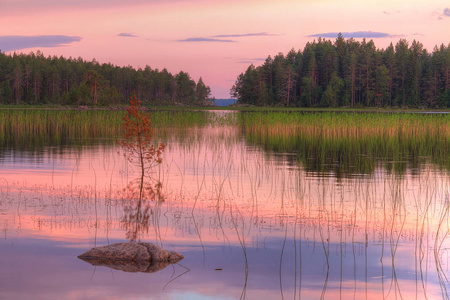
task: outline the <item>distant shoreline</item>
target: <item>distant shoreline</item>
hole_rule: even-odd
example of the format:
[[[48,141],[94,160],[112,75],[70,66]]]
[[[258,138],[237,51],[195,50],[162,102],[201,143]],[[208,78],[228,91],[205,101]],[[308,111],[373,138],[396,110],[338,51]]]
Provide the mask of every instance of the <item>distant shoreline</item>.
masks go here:
[[[193,111],[214,110],[245,111],[274,111],[297,112],[325,112],[358,113],[400,113],[445,114],[450,113],[450,109],[429,109],[407,108],[352,108],[348,107],[336,108],[316,108],[294,107],[263,107],[241,106],[207,106],[203,107],[189,106],[150,106],[143,106],[143,110],[150,111],[179,110]],[[66,110],[89,111],[101,110],[118,111],[125,111],[128,106],[112,106],[108,107],[94,106],[67,106],[21,105],[1,105],[0,110],[53,110],[57,111]]]

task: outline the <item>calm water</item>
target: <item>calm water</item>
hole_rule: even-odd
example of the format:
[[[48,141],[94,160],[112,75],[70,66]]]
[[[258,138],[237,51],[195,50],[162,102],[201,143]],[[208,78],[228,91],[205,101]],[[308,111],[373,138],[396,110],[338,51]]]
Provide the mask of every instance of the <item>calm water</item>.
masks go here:
[[[338,162],[329,161],[327,166],[313,168],[306,162],[316,157],[298,159],[298,153],[265,150],[264,146],[250,140],[239,126],[224,125],[215,127],[193,127],[166,135],[163,141],[167,146],[162,163],[146,183],[153,188],[158,179],[162,184],[161,195],[145,201],[140,211],[143,217],[136,222],[137,203],[132,196],[138,172],[118,153],[121,149],[109,140],[92,143],[70,143],[30,150],[26,147],[5,147],[0,154],[0,224],[2,238],[0,242],[0,299],[370,299],[448,299],[450,242],[449,203],[449,172],[430,157],[420,157],[421,164],[410,165],[407,156],[401,173],[389,171],[385,164],[400,163],[376,158],[370,171],[338,174],[333,166]],[[128,273],[105,267],[96,267],[78,259],[78,255],[95,246],[127,241],[131,238],[159,244],[165,249],[178,251],[186,257],[181,262],[154,273]]]

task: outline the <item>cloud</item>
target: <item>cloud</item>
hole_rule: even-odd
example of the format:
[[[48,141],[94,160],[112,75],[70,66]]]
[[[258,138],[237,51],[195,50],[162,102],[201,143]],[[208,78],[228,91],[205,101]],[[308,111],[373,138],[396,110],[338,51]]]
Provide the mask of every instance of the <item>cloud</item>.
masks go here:
[[[29,48],[35,48],[39,47],[46,48],[50,48],[64,46],[74,42],[79,42],[82,38],[78,36],[52,35],[43,35],[41,36],[0,36],[0,49],[6,52],[15,50],[19,50]]]
[[[241,58],[236,60],[237,63],[248,64],[258,64],[265,61],[267,59],[263,58]]]
[[[431,17],[434,18],[435,18],[440,21],[441,20],[443,20],[445,18],[450,17],[450,8],[444,8],[443,10],[439,9],[440,10],[436,10],[431,13]]]
[[[182,42],[232,42],[236,42],[235,40],[225,39],[223,38],[234,38],[247,37],[268,36],[275,36],[275,34],[270,34],[266,32],[261,32],[259,33],[255,33],[233,34],[228,34],[216,35],[208,37],[200,37],[190,38],[179,40],[177,41]]]
[[[393,35],[386,33],[381,32],[363,31],[357,31],[355,32],[341,32],[342,36],[345,38],[379,38],[392,37],[396,37],[400,35]],[[322,33],[309,35],[308,37],[314,37],[331,38],[335,38],[337,37],[339,33],[337,32],[331,32],[327,33]]]
[[[450,8],[445,8],[443,14],[444,16],[449,17],[450,17]]]
[[[134,34],[126,33],[125,33],[121,33],[116,36],[125,37],[139,37],[135,35]]]
[[[407,36],[408,35],[402,34],[395,34],[393,35],[389,35],[390,38],[403,38]],[[422,35],[423,37],[423,34],[415,34],[418,35]]]
[[[384,14],[389,15],[396,13],[394,14],[399,13],[400,13],[399,9],[398,11],[392,11],[394,12],[387,11],[383,11]]]
[[[181,40],[177,40],[180,42],[236,42],[232,40],[231,40],[211,38],[198,37],[196,38],[189,38]]]
[[[276,36],[276,34],[270,34],[266,32],[263,32],[259,33],[254,33],[236,34],[219,35],[211,36],[214,38],[221,38],[238,37],[247,37],[264,36]]]

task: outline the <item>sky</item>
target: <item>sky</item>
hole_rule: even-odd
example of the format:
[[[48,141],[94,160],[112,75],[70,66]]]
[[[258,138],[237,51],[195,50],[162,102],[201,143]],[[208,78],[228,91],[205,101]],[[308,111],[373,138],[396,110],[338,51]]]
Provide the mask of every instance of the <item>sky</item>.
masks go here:
[[[212,95],[217,98],[230,98],[230,90],[238,75],[246,70],[250,64],[261,65],[269,55],[274,56],[280,52],[285,54],[292,49],[302,50],[307,43],[322,37],[333,40],[340,31],[346,37],[373,39],[377,48],[383,48],[403,38],[410,42],[417,39],[431,52],[435,45],[450,44],[450,2],[446,0],[339,0],[279,0],[275,1],[259,0],[37,0],[0,0],[0,48],[2,52],[11,53],[15,52],[27,53],[41,50],[45,56],[53,55],[85,59],[89,61],[95,58],[98,62],[138,68],[166,69],[174,75],[182,70],[189,73],[192,79],[196,81],[201,77],[205,83],[211,87]]]

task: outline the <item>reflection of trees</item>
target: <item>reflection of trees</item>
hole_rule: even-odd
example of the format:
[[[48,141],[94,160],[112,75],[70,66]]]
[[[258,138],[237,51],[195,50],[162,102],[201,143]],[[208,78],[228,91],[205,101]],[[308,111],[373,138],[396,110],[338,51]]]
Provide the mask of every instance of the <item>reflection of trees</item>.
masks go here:
[[[123,204],[124,210],[124,215],[121,221],[123,226],[126,231],[126,236],[131,242],[140,241],[140,234],[148,231],[150,224],[151,217],[155,214],[154,208],[152,204],[157,204],[165,200],[161,191],[162,189],[162,183],[141,175],[141,178],[137,178],[129,182],[128,186],[124,190],[124,200]]]
[[[430,163],[434,164],[440,168],[450,170],[449,156],[450,142],[448,135],[449,130],[447,117],[443,115],[437,115],[429,116],[425,115],[373,114],[340,114],[326,113],[314,114],[306,113],[302,114],[281,112],[261,113],[242,113],[241,130],[247,144],[258,146],[266,152],[270,153],[286,155],[293,165],[300,165],[307,171],[313,173],[331,174],[339,178],[347,178],[357,175],[374,173],[378,166],[382,166],[389,173],[404,175],[409,171],[414,175],[418,175],[420,169]]]

